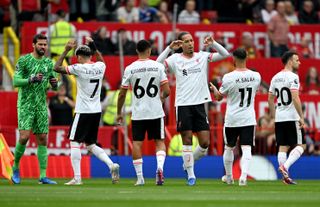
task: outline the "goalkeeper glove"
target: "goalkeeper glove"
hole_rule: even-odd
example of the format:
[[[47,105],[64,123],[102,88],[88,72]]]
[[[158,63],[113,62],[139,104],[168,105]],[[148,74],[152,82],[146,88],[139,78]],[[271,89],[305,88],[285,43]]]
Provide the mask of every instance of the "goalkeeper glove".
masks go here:
[[[42,73],[38,73],[37,75],[32,74],[29,78],[28,81],[30,83],[40,83],[41,82],[43,78],[43,74]]]
[[[49,81],[51,85],[52,89],[55,89],[53,90],[57,89],[58,83],[56,78],[52,75],[50,76],[49,77]]]

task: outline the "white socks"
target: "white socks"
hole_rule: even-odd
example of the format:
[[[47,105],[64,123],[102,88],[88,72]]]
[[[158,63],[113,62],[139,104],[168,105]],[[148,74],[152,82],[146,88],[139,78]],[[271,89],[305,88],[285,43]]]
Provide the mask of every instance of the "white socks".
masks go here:
[[[182,150],[182,156],[184,164],[184,167],[188,174],[188,179],[191,178],[195,178],[194,169],[194,160],[192,148],[192,145],[183,145]]]
[[[166,156],[166,152],[161,150],[156,152],[157,165],[157,169],[161,169],[163,172],[163,168]]]
[[[242,151],[242,155],[241,162],[242,163],[241,172],[240,180],[246,180],[247,178],[247,176],[249,169],[250,162],[252,158],[251,150],[251,146],[245,145],[246,146],[241,146]]]
[[[290,153],[288,158],[286,162],[285,161],[284,166],[288,171],[290,167],[290,166],[299,159],[301,155],[302,155],[304,151],[303,147],[299,146],[296,146]]]
[[[233,148],[226,146],[225,147],[225,148],[223,156],[223,160],[226,173],[227,176],[231,176],[231,178],[233,177],[232,173],[232,169],[234,158]]]
[[[74,141],[70,142],[71,148],[71,161],[74,174],[74,178],[77,180],[81,180],[81,157],[80,144],[77,142],[72,142]]]
[[[138,180],[143,180],[143,167],[142,169],[143,164],[143,160],[142,158],[140,159],[133,160],[133,164],[135,169]]]
[[[113,164],[113,162],[112,161],[103,149],[99,147],[95,144],[90,144],[92,145],[87,146],[87,149],[91,152],[99,159],[104,162],[108,166],[111,171]]]
[[[278,162],[279,166],[283,165],[286,161],[287,159],[287,153],[285,152],[278,152],[277,159],[278,157]]]
[[[207,154],[207,149],[209,148],[202,148],[199,144],[194,151],[193,153],[194,161],[195,162]]]

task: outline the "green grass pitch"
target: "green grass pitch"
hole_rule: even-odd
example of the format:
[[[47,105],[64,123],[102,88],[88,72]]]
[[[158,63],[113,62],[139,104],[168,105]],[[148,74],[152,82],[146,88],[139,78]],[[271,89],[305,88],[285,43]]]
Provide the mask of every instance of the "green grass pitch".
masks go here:
[[[238,186],[238,182],[231,186],[224,184],[219,180],[205,179],[198,179],[196,186],[190,187],[185,185],[185,180],[181,179],[165,179],[165,186],[156,186],[154,179],[146,179],[146,186],[133,186],[135,179],[121,179],[119,184],[112,185],[110,179],[93,179],[83,180],[84,185],[80,186],[64,186],[63,183],[69,180],[58,179],[58,185],[38,185],[37,180],[31,179],[23,179],[21,185],[9,185],[3,178],[0,182],[0,207],[7,207],[13,206],[18,207],[56,207],[60,206],[69,207],[73,206],[80,207],[112,206],[135,207],[165,207],[169,206],[178,207],[184,207],[188,206],[197,207],[217,206],[256,207],[273,207],[277,206],[286,207],[292,206],[303,207],[320,206],[320,180],[298,180],[298,185],[285,185],[278,181],[249,181],[248,186],[242,187]]]

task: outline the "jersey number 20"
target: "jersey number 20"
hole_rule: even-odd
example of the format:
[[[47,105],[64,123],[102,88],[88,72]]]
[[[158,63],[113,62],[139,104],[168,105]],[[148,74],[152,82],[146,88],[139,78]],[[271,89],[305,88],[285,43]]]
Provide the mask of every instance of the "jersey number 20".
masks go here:
[[[146,89],[144,89],[144,87],[140,85],[139,84],[139,83],[141,79],[139,77],[135,82],[133,90],[136,97],[136,98],[140,99],[141,98],[147,93],[148,96],[152,98],[156,96],[159,90],[157,86],[153,84],[153,82],[155,79],[155,77],[151,77],[151,79],[150,79]],[[152,88],[153,90],[153,91],[151,90]]]

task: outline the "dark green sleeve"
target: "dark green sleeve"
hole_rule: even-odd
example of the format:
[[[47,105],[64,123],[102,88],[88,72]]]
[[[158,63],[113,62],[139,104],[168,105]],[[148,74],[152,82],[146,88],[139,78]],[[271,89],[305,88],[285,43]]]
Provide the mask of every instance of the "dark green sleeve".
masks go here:
[[[15,74],[13,78],[13,86],[16,87],[21,87],[25,86],[29,84],[29,80],[27,79],[22,78],[19,74]]]
[[[13,86],[16,87],[21,87],[25,86],[29,84],[28,78],[23,78],[23,61],[24,63],[23,58],[22,56],[18,61],[15,68],[15,71],[13,79]]]

